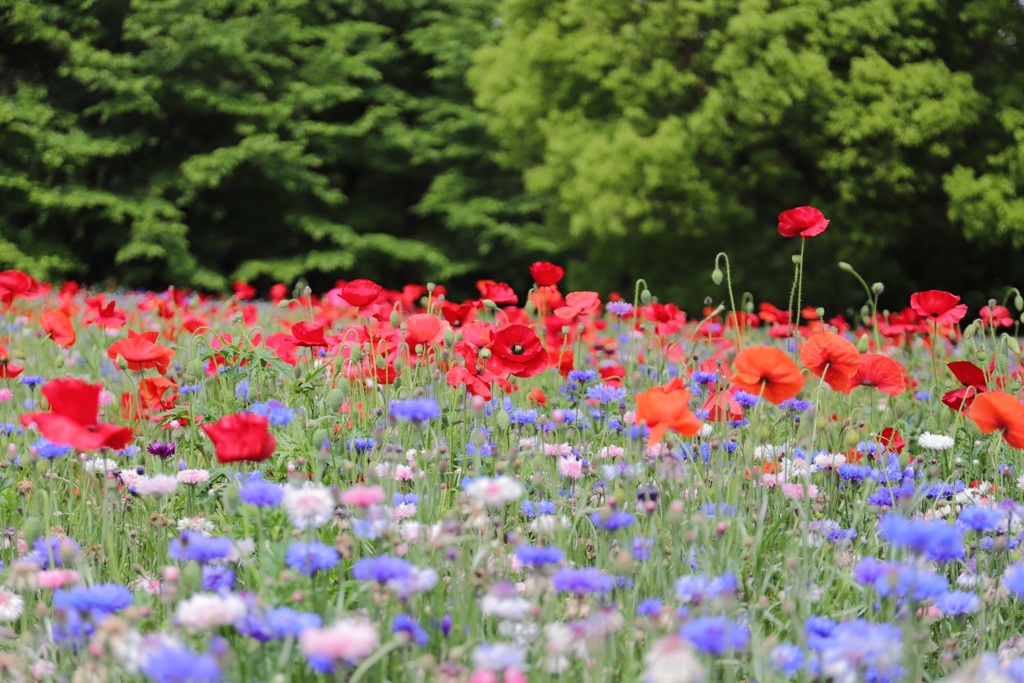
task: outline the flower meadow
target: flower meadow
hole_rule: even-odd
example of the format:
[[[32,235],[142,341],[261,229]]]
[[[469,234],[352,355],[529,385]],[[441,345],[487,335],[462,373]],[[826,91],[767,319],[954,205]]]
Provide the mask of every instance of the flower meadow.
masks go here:
[[[457,303],[432,283],[390,291],[366,279],[342,281],[324,294],[275,284],[265,301],[242,282],[227,299],[180,291],[115,293],[40,283],[18,270],[0,273],[0,434],[0,681],[91,682],[443,681],[477,683],[566,680],[683,683],[702,681],[1024,681],[1024,465],[1024,410],[1018,329],[1024,298],[1014,289],[972,314],[954,293],[929,289],[883,309],[883,290],[841,263],[866,298],[854,320],[804,305],[815,288],[802,277],[803,257],[830,222],[815,209],[800,206],[779,216],[779,234],[798,240],[792,297],[786,309],[744,295],[736,306],[727,256],[721,254],[710,277],[726,294],[695,316],[657,300],[641,280],[628,296],[559,291],[563,270],[552,263],[533,263],[530,291],[481,280],[479,298]]]

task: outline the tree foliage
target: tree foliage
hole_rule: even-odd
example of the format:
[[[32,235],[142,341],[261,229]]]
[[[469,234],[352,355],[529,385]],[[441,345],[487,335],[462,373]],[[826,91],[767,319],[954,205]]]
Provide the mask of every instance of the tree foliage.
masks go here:
[[[574,285],[593,287],[626,286],[640,274],[657,283],[655,289],[694,304],[708,292],[721,296],[706,279],[717,250],[732,254],[739,286],[785,301],[790,254],[799,250],[774,233],[775,216],[787,208],[811,203],[832,217],[831,229],[809,246],[807,273],[817,300],[849,302],[858,285],[834,269],[842,259],[904,296],[914,288],[939,286],[989,292],[1024,275],[1024,266],[1005,258],[1008,247],[1024,244],[1024,51],[1024,5],[998,0],[636,0],[503,0],[500,42],[480,48],[470,76],[508,166],[522,170],[527,189],[545,199],[550,226],[566,230],[586,248],[586,261],[607,267],[571,269]]]
[[[484,0],[74,0],[7,0],[0,13],[0,265],[22,267],[39,276],[112,277],[122,284],[152,286],[172,284],[222,288],[231,276],[289,281],[321,272],[323,280],[368,273],[394,282],[506,272],[552,246],[536,222],[538,204],[523,193],[517,174],[493,163],[494,146],[463,78],[473,50],[487,38],[493,4]]]

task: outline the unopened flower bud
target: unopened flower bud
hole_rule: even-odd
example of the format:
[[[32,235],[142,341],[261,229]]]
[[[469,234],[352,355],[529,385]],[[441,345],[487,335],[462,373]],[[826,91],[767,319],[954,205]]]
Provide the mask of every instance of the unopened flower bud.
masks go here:
[[[716,268],[712,271],[711,278],[715,285],[720,285],[723,280],[723,273],[718,267],[714,267]]]
[[[871,289],[872,293],[877,296],[881,295],[884,292],[885,288],[884,284],[881,282],[876,282],[872,284]]]

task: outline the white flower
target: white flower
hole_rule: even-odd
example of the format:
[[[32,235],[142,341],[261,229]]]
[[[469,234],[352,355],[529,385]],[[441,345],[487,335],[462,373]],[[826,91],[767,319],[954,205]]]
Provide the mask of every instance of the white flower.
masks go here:
[[[199,629],[209,629],[225,625],[234,624],[247,615],[247,606],[243,599],[233,594],[200,593],[178,604],[175,616],[178,623],[184,626]]]
[[[138,477],[132,488],[137,495],[148,495],[157,498],[173,493],[178,488],[178,481],[174,476],[158,474],[151,477],[143,475]]]
[[[708,423],[703,423],[698,433],[698,437],[707,437],[713,435],[714,429],[712,425]]]
[[[188,517],[182,518],[177,521],[177,530],[184,531],[188,530],[197,532],[209,538],[215,529],[215,524],[201,515],[196,517]]]
[[[489,507],[500,507],[519,499],[523,494],[525,490],[521,483],[505,475],[493,478],[481,477],[474,480],[465,490],[468,495],[482,502]]]
[[[928,432],[924,432],[918,438],[918,443],[922,448],[931,450],[940,451],[950,450],[954,447],[955,441],[952,437],[940,434],[935,434]]]
[[[840,453],[822,453],[815,456],[813,460],[814,466],[819,469],[835,469],[847,462],[845,455]]]
[[[307,483],[300,487],[286,487],[282,501],[282,505],[288,514],[293,525],[299,529],[314,528],[319,528],[331,520],[335,507],[335,500],[330,490],[323,486],[311,483]]]
[[[695,653],[694,648],[688,641],[676,635],[670,635],[656,641],[644,656],[645,663],[644,680],[653,683],[694,683],[704,678],[704,668]]]
[[[769,460],[785,455],[792,446],[788,442],[778,446],[768,444],[756,447],[754,450],[754,458],[760,460]]]
[[[12,622],[18,619],[22,614],[24,606],[24,600],[17,594],[4,588],[0,587],[0,623]]]
[[[196,485],[208,481],[210,477],[209,472],[204,469],[185,469],[178,472],[176,477],[178,482],[189,485]]]
[[[119,463],[113,460],[105,458],[94,458],[83,462],[83,469],[87,472],[104,472],[115,471],[121,468]]]
[[[487,594],[481,599],[481,611],[486,615],[513,621],[523,621],[528,617],[533,608],[533,602],[520,597],[516,593],[514,586],[510,584],[498,584]]]

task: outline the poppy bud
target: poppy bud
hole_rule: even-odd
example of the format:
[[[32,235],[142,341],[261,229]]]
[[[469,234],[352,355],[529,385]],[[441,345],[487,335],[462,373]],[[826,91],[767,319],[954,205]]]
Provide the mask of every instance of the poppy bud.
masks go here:
[[[527,315],[531,316],[535,315],[537,309],[533,301],[528,299],[524,308]]]
[[[453,331],[451,327],[447,327],[445,331],[444,336],[444,343],[447,348],[453,348],[455,341],[455,336]]]
[[[55,360],[56,366],[58,368],[63,368],[65,364],[65,359],[62,353],[61,355],[57,356]]]
[[[642,304],[646,305],[651,302],[651,292],[646,288],[641,291],[640,296],[640,300]]]
[[[480,359],[485,361],[491,357],[491,352],[489,348],[481,348],[478,355]]]
[[[122,371],[127,370],[128,366],[128,361],[122,356],[119,353],[116,357],[115,362],[116,367]]]
[[[328,394],[326,398],[327,408],[333,413],[337,413],[344,402],[345,398],[345,391],[340,388],[333,388]]]
[[[824,317],[825,311],[826,310],[822,307],[818,307],[814,310],[819,319]]]
[[[310,286],[306,285],[303,289],[303,295],[307,297],[311,295],[312,294],[312,290]]]
[[[1014,299],[1014,304],[1017,309],[1020,310],[1024,309],[1024,296],[1018,293]]]
[[[716,285],[720,285],[723,280],[723,274],[720,268],[716,266],[711,275],[712,282]]]
[[[870,347],[870,341],[868,336],[864,334],[858,341],[857,348],[860,353],[864,353],[868,351]]]
[[[842,261],[838,262],[838,267],[842,270],[846,272],[853,273],[855,272],[853,267],[849,263]]]
[[[292,300],[288,299],[283,299],[277,303],[277,307],[280,308],[286,308],[292,304]]]
[[[387,367],[387,363],[383,356],[376,356],[374,362],[378,369],[384,369]],[[396,366],[397,368],[398,359],[396,359]]]
[[[1009,368],[1009,361],[1008,357],[1004,354],[998,354],[995,359],[995,366],[997,374],[1004,375],[1008,372]]]
[[[509,414],[506,410],[502,409],[496,417],[496,423],[499,429],[504,430],[508,429],[511,423],[511,419]]]
[[[798,265],[802,264],[802,257],[798,254],[794,254],[791,258],[793,264]]]
[[[871,289],[872,293],[877,296],[881,295],[885,289],[884,284],[880,282],[876,282],[872,284]]]
[[[399,327],[400,317],[396,309],[391,312],[389,320],[392,327],[395,328]]]
[[[977,331],[977,320],[969,324],[965,329],[963,333],[963,338],[966,340],[974,337]]]
[[[1003,334],[1006,340],[1007,346],[1012,352],[1018,355],[1021,353],[1021,349],[1019,343],[1016,338],[1011,336],[1007,334]]]
[[[482,305],[489,310],[494,311],[498,311],[498,306],[493,300],[489,299],[482,299]]]

